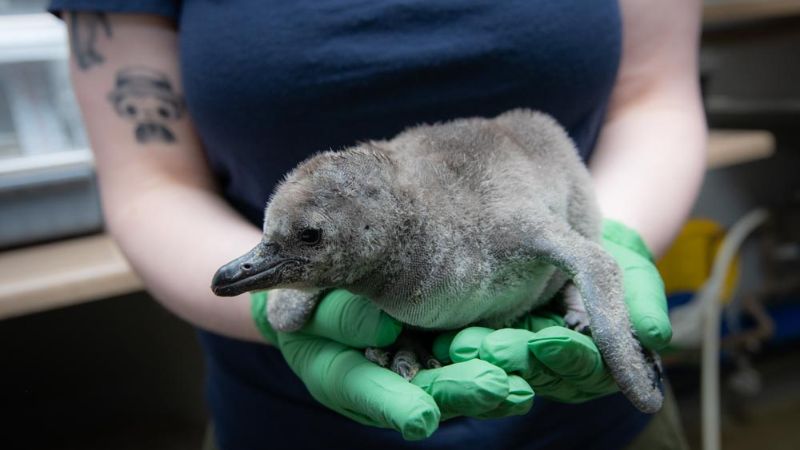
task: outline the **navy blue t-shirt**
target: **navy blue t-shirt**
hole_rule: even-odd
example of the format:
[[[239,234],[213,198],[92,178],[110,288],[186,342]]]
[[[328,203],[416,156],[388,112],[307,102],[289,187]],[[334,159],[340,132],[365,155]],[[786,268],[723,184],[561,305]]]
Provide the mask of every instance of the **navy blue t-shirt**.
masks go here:
[[[472,116],[490,116],[523,106],[548,112],[565,126],[586,161],[597,139],[616,74],[621,50],[621,20],[616,0],[400,0],[182,0],[54,0],[51,9],[151,13],[171,17],[179,28],[180,64],[188,108],[225,198],[252,223],[260,226],[265,202],[282,175],[315,151],[345,147],[366,139],[385,139],[414,124]],[[528,416],[493,420],[454,419],[443,423],[431,439],[407,443],[394,431],[365,427],[324,408],[314,401],[274,348],[199,331],[208,366],[207,394],[221,449],[298,448],[401,448],[458,449],[623,448],[649,421],[619,394],[578,405],[568,405],[537,398]]]

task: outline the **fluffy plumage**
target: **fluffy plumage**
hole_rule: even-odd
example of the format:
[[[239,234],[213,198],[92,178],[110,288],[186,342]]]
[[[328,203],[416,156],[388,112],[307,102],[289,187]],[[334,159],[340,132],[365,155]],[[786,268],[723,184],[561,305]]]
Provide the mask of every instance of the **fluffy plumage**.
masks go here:
[[[475,324],[502,327],[547,302],[571,280],[583,298],[594,339],[621,390],[643,411],[655,412],[663,399],[657,385],[658,371],[635,339],[625,308],[620,270],[612,258],[599,247],[601,220],[588,173],[566,132],[548,115],[516,109],[492,119],[473,118],[410,128],[391,140],[369,142],[338,152],[323,152],[301,163],[277,188],[266,209],[263,242],[250,253],[222,268],[215,279],[217,293],[231,295],[250,289],[279,288],[270,297],[269,318],[275,328],[287,331],[296,330],[309,318],[322,290],[339,286],[370,298],[377,306],[405,324],[424,329],[453,329]],[[264,267],[254,272],[253,261]]]

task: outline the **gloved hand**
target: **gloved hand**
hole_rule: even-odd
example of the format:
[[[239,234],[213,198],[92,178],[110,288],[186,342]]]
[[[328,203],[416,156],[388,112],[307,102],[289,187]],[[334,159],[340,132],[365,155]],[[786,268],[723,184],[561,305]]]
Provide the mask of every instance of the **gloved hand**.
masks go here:
[[[598,349],[589,337],[564,327],[563,319],[554,314],[530,314],[511,328],[496,330],[480,327],[470,327],[459,332],[440,336],[434,346],[434,354],[437,358],[461,362],[478,358],[502,368],[508,372],[522,376],[538,395],[569,403],[581,402],[618,391],[617,386],[606,369]],[[603,246],[615,259],[623,271],[625,298],[631,321],[640,342],[646,347],[655,351],[662,349],[670,342],[672,332],[668,316],[663,283],[645,244],[635,231],[617,222],[605,220],[603,231]]]
[[[411,383],[394,373],[367,360],[362,352],[364,347],[390,345],[402,331],[400,323],[380,311],[366,299],[343,290],[334,290],[321,301],[313,317],[303,329],[294,333],[275,332],[269,324],[266,312],[267,292],[253,293],[252,315],[264,338],[278,347],[292,369],[304,383],[313,397],[327,407],[362,424],[399,430],[406,439],[413,440],[428,437],[436,430],[440,421],[458,415],[490,417],[524,414],[531,408],[534,394],[526,381],[480,359],[473,359],[440,368],[420,371]]]

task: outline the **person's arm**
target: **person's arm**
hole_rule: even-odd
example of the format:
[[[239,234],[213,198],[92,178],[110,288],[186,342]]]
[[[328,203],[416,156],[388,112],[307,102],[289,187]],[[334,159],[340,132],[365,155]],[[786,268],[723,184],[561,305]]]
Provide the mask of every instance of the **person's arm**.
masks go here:
[[[658,256],[664,252],[684,221],[697,195],[705,168],[706,128],[699,89],[698,56],[701,6],[698,0],[679,0],[668,2],[653,0],[622,0],[623,26],[623,51],[621,65],[604,126],[590,164],[598,199],[605,216],[622,222],[639,232],[653,253]]]
[[[69,29],[72,49],[70,67],[75,92],[82,110],[95,158],[107,228],[149,290],[163,305],[182,318],[200,327],[233,337],[251,340],[262,340],[251,319],[249,302],[245,299],[219,299],[209,289],[211,277],[218,266],[247,250],[261,238],[259,229],[248,223],[224,202],[217,192],[198,139],[184,105],[177,53],[177,32],[169,20],[155,16],[63,12]]]

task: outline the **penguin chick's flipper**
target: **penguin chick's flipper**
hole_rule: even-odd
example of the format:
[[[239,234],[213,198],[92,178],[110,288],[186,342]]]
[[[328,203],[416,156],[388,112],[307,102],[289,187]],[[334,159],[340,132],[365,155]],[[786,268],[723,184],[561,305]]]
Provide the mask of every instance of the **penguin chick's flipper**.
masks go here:
[[[646,413],[654,413],[660,409],[663,401],[663,394],[660,389],[660,369],[657,363],[657,356],[643,349],[633,332],[624,298],[624,290],[621,271],[615,260],[597,243],[592,241],[575,231],[561,218],[540,218],[525,235],[531,238],[524,244],[527,250],[567,273],[580,293],[591,324],[591,334],[612,376],[623,393],[637,408]]]
[[[276,331],[287,332],[293,332],[302,328],[311,317],[317,305],[326,291],[321,290],[274,289],[269,291],[267,299],[267,312],[269,321],[271,325]]]

